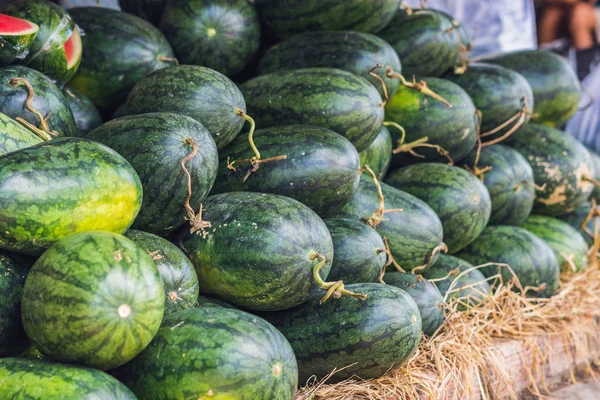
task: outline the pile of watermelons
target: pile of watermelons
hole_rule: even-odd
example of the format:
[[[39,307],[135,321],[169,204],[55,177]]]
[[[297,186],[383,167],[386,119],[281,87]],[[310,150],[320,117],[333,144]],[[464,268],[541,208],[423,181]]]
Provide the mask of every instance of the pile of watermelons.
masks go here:
[[[469,61],[469,35],[456,20],[434,9],[410,9],[393,0],[120,0],[124,12],[94,7],[65,10],[45,0],[19,0],[0,9],[0,358],[0,399],[291,399],[299,386],[341,370],[330,379],[375,378],[402,364],[417,348],[422,335],[434,335],[443,328],[445,302],[465,310],[487,299],[499,270],[505,282],[515,277],[530,296],[550,297],[557,291],[560,269],[584,270],[594,222],[600,159],[558,128],[578,109],[580,82],[565,60],[547,51],[524,51]]]

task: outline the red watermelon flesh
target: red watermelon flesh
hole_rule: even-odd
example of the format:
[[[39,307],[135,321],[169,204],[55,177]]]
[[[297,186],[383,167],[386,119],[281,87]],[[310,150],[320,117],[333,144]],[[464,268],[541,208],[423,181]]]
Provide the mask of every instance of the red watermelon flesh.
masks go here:
[[[38,25],[34,23],[28,21],[3,14],[0,14],[0,35],[7,36],[16,35],[20,35],[33,33],[38,31],[39,29]]]
[[[67,61],[67,68],[70,69],[74,67],[79,61],[81,57],[82,47],[82,43],[80,33],[78,28],[76,27],[70,37],[64,45],[65,53]]]

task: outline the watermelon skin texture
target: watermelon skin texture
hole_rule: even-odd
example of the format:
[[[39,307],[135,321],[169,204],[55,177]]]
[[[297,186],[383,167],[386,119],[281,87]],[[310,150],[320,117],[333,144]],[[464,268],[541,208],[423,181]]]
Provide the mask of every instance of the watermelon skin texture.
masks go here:
[[[130,387],[140,400],[199,399],[206,398],[252,400],[258,399],[291,400],[294,396],[298,382],[298,369],[293,351],[285,337],[267,321],[243,311],[219,307],[203,307],[176,312],[167,316],[153,341],[137,358],[115,372]]]
[[[178,311],[194,307],[197,303],[199,292],[198,279],[192,263],[177,246],[165,239],[155,235],[145,232],[131,229],[126,232],[124,236],[131,240],[148,253],[149,256],[154,260],[162,281],[164,289],[165,307],[165,315]]]
[[[367,149],[359,153],[361,167],[367,164],[373,171],[379,180],[382,180],[385,176],[391,164],[393,146],[392,137],[388,129],[383,125],[375,139]]]
[[[259,12],[265,23],[281,38],[305,31],[324,30],[334,31],[349,30],[361,32],[376,33],[382,30],[391,20],[395,12],[400,6],[401,0],[311,0],[299,2],[291,2],[283,0],[260,0],[255,2]]]
[[[395,78],[388,78],[384,72],[388,67],[397,73],[401,73],[401,63],[394,49],[382,39],[372,34],[350,31],[319,31],[317,32],[306,32],[290,37],[270,48],[260,60],[259,69],[259,74],[265,74],[283,70],[318,67],[323,68],[336,68],[351,72],[366,79],[378,89],[380,95],[384,98],[384,93],[380,81],[374,77],[369,75],[369,71],[379,64],[383,66],[373,72],[383,79],[389,96],[393,96],[399,85],[399,80]]]
[[[433,336],[443,323],[445,318],[443,312],[445,304],[442,296],[434,284],[429,282],[420,275],[398,272],[385,273],[384,279],[386,284],[399,288],[403,290],[410,295],[417,305],[422,319],[422,332],[429,336]]]
[[[324,220],[331,236],[334,248],[334,258],[328,278],[331,281],[343,280],[344,284],[376,282],[387,260],[387,255],[383,252],[385,245],[380,235],[372,228],[357,219],[330,218]]]
[[[201,295],[199,295],[197,299],[197,302],[196,307],[222,307],[234,309],[238,309],[239,310],[240,309],[224,301],[214,298]]]
[[[522,287],[537,287],[545,283],[545,290],[538,291],[529,290],[527,296],[545,298],[554,295],[558,289],[560,268],[553,251],[546,242],[523,228],[511,226],[491,226],[486,228],[476,240],[456,256],[475,265],[481,265],[487,263],[504,263],[510,266],[519,280]],[[487,277],[497,274],[499,269],[497,265],[488,266],[479,270]],[[514,278],[512,274],[507,268],[500,268],[502,278],[505,283]]]
[[[0,389],[0,397],[7,399],[71,400],[90,399],[136,400],[135,395],[123,384],[108,374],[94,369],[41,361],[16,358],[1,358],[0,363],[0,379],[3,383]]]
[[[379,378],[391,369],[397,368],[415,352],[419,344],[421,336],[421,318],[417,304],[405,291],[392,286],[373,283],[347,285],[347,289],[359,293],[367,294],[367,300],[361,300],[345,296],[335,301],[329,301],[319,305],[320,295],[315,295],[307,302],[291,310],[265,315],[266,319],[271,322],[281,331],[291,344],[298,362],[300,382],[306,382],[314,374],[319,380],[335,370],[348,366],[331,377],[331,382],[343,380],[355,375],[364,379]]]
[[[44,141],[35,134],[16,121],[4,114],[0,112],[0,155],[8,153],[38,144]]]
[[[439,145],[448,152],[454,162],[458,162],[472,150],[477,140],[477,124],[476,109],[469,95],[459,86],[447,80],[438,78],[426,78],[427,85],[435,92],[452,104],[452,109],[438,101],[406,87],[400,87],[396,93],[385,106],[386,120],[398,123],[406,130],[406,144],[425,137],[429,138],[428,143]],[[392,156],[392,168],[416,163],[429,162],[448,162],[448,159],[433,148],[415,148],[416,152],[426,157],[422,158],[414,156],[406,152]],[[396,127],[389,127],[394,144],[401,138],[401,133]]]
[[[584,239],[580,233],[566,222],[552,217],[540,215],[531,215],[520,227],[532,233],[546,242],[553,251],[557,259],[561,269],[575,272],[586,269],[588,265],[588,247]]]
[[[0,252],[0,294],[3,300],[0,309],[0,357],[6,357],[15,356],[25,349],[29,343],[21,322],[21,298],[24,284],[29,268],[17,259],[4,252]]]
[[[142,187],[138,175],[127,161],[112,150],[101,144],[78,138],[59,138],[51,141],[16,151],[0,157],[0,248],[32,255],[38,255],[55,242],[73,233],[90,230],[105,230],[120,233],[126,231],[136,217],[142,203]]]
[[[590,196],[594,187],[593,183],[585,179],[594,177],[592,158],[586,148],[574,138],[560,130],[536,124],[526,124],[508,139],[506,143],[524,156],[533,168],[535,183],[540,186],[546,185],[544,190],[537,190],[533,213],[554,216],[558,216],[568,213],[587,200]]]
[[[190,116],[205,126],[212,135],[219,150],[232,141],[244,127],[244,120],[236,114],[236,108],[246,112],[246,104],[241,92],[229,78],[211,69],[199,66],[185,66],[171,67],[155,72],[139,82],[128,95],[126,104],[128,114],[139,114],[153,112],[171,112]]]
[[[319,126],[330,129],[346,137],[356,148],[359,152],[365,150],[375,139],[383,123],[384,115],[381,98],[376,88],[365,79],[349,72],[333,68],[306,68],[302,69],[278,71],[251,79],[240,86],[248,107],[248,114],[254,117],[262,128],[288,124],[303,124]]]
[[[569,213],[559,216],[560,219],[566,222],[580,233],[588,245],[589,246],[593,246],[593,238],[594,226],[597,221],[600,230],[600,217],[594,217],[588,222],[586,226],[586,230],[582,229],[581,225],[588,215],[592,207],[591,200],[583,203],[574,210]]]
[[[70,8],[69,13],[85,34],[82,38],[84,51],[80,67],[68,85],[89,98],[100,109],[111,110],[124,101],[128,93],[138,81],[153,71],[173,65],[173,61],[161,61],[160,57],[173,58],[173,52],[164,35],[155,27],[143,19],[119,11],[95,7]]]
[[[17,31],[10,33],[0,34],[0,48],[3,50],[0,53],[0,65],[8,65],[22,59],[27,56],[29,50],[39,31],[39,26],[29,21],[22,21],[20,22],[32,24],[29,31]],[[0,15],[0,18],[4,19],[3,15]],[[7,25],[10,25],[10,21],[7,21]]]
[[[578,77],[565,58],[549,51],[541,50],[523,50],[477,60],[483,62],[495,64],[511,69],[521,74],[528,82],[533,90],[534,100],[533,113],[538,115],[532,122],[554,127],[562,125],[577,111],[580,97],[580,85]]]
[[[175,54],[181,64],[201,65],[215,70],[229,76],[234,76],[241,72],[253,58],[259,48],[260,40],[260,25],[257,13],[252,3],[245,0],[168,0],[162,14],[159,26],[173,48]]]
[[[26,109],[25,104],[28,97],[28,91],[25,85],[12,86],[8,83],[14,78],[22,78],[28,81],[34,89],[35,96],[31,104],[32,108],[37,109],[45,118],[49,113],[48,126],[60,136],[72,136],[76,134],[75,122],[67,101],[58,87],[54,84],[50,78],[39,72],[30,68],[22,66],[7,66],[0,68],[0,82],[4,82],[0,87],[0,112],[14,119],[20,117],[37,127],[41,125],[38,117]]]
[[[464,311],[483,302],[491,295],[490,286],[484,274],[478,269],[473,269],[474,266],[468,262],[452,255],[441,254],[436,262],[423,272],[423,276],[426,280],[438,280],[434,283],[444,299],[447,295],[447,303],[456,302],[458,311]],[[457,275],[449,276],[450,273],[458,268]],[[447,277],[447,279],[439,280],[438,279]]]
[[[442,244],[443,236],[442,223],[431,207],[421,200],[405,192],[381,182],[382,191],[385,199],[385,210],[402,209],[401,212],[386,213],[384,219],[376,228],[378,233],[389,240],[390,248],[397,262],[406,270],[411,270],[416,267],[429,264],[436,260],[437,253],[433,250]],[[343,208],[337,217],[358,219],[369,218],[379,206],[379,200],[376,186],[367,173],[362,173],[358,191],[348,205]]]
[[[76,131],[75,136],[84,137],[87,133],[101,125],[103,122],[101,115],[90,99],[73,89],[69,88],[63,88],[63,94],[68,104],[74,119]]]
[[[106,145],[116,151],[131,164],[139,176],[142,184],[144,195],[141,209],[132,227],[141,230],[160,235],[165,235],[174,231],[185,223],[187,215],[184,205],[187,194],[187,178],[179,163],[192,151],[192,146],[185,143],[186,139],[191,138],[198,146],[198,153],[185,164],[192,177],[192,197],[189,204],[196,212],[211,189],[217,175],[218,159],[216,146],[209,132],[198,122],[187,116],[171,113],[150,113],[141,115],[128,116],[107,122],[86,135],[86,139],[97,141]]]
[[[483,173],[483,182],[489,192],[492,204],[492,208],[489,225],[510,225],[519,226],[530,214],[533,207],[535,196],[535,189],[530,185],[535,183],[533,171],[527,160],[517,151],[501,144],[497,144],[481,148],[477,169],[491,167],[491,169]],[[477,154],[477,150],[473,150],[461,163],[466,168],[473,169]]]
[[[166,3],[166,0],[119,0],[119,4],[122,11],[129,13],[146,20],[157,26]]]
[[[217,180],[212,192],[213,194],[237,191],[248,191],[277,194],[293,198],[308,206],[321,216],[333,215],[350,201],[358,189],[359,179],[359,156],[353,145],[342,136],[325,128],[313,126],[291,125],[258,130],[253,134],[255,143],[264,159],[286,154],[287,159],[269,162],[264,164],[243,183],[244,176],[251,167],[250,163],[240,163],[235,165],[236,171],[227,168],[228,160],[251,159],[255,155],[249,146],[247,134],[240,135],[220,152],[220,162]]]
[[[233,192],[211,196],[204,202],[205,210],[203,218],[212,223],[212,228],[208,228],[206,236],[184,229],[181,234],[181,248],[195,266],[200,285],[200,293],[217,297],[242,308],[259,311],[271,311],[287,309],[305,302],[314,291],[322,296],[326,293],[319,288],[313,276],[313,270],[318,261],[310,259],[317,253],[325,256],[326,262],[321,271],[321,277],[325,280],[330,270],[333,254],[333,244],[325,223],[311,210],[297,201],[283,196],[250,192]]]
[[[525,104],[529,111],[534,110],[534,95],[531,87],[525,78],[517,72],[497,65],[482,63],[471,63],[463,74],[447,73],[444,78],[457,84],[465,90],[471,98],[475,106],[482,114],[481,133],[492,131],[520,112]],[[483,138],[484,141],[500,138],[516,125],[516,121],[494,134]],[[529,121],[530,115],[526,113],[525,122]]]
[[[448,247],[450,254],[456,253],[475,240],[487,225],[491,212],[491,199],[488,191],[482,182],[464,169],[443,164],[431,163],[424,163],[411,165],[392,172],[386,180],[389,184],[415,196],[428,204],[439,216],[443,226],[444,240]]]
[[[164,310],[164,290],[158,270],[152,258],[140,247],[122,235],[100,231],[90,231],[72,235],[57,242],[38,259],[30,271],[23,289],[22,308],[23,325],[28,336],[39,350],[57,361],[80,364],[102,370],[114,368],[132,359],[148,345],[160,327]]]

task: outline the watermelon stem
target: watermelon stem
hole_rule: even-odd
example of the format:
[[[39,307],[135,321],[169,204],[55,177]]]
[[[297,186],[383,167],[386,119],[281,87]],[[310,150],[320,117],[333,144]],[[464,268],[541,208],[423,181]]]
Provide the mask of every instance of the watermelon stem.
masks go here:
[[[545,190],[547,184],[546,183],[542,185],[541,186],[527,180],[524,180],[521,182],[516,186],[515,185],[514,191],[517,192],[520,190],[523,185],[526,185],[533,188],[533,189],[537,191],[541,191]]]
[[[458,275],[460,271],[460,268],[457,267],[449,272],[448,274],[440,278],[428,279],[428,281],[433,283],[443,281],[449,279],[450,277]]]
[[[13,78],[9,81],[9,85],[15,87],[21,84],[25,85],[28,91],[28,96],[26,100],[25,106],[27,110],[34,114],[39,118],[40,122],[40,129],[41,129],[48,134],[55,137],[59,134],[55,131],[51,131],[48,124],[48,120],[51,114],[50,113],[45,117],[37,110],[32,107],[31,104],[35,96],[35,92],[32,86],[26,79],[22,78]]]
[[[29,122],[25,120],[21,117],[17,117],[16,120],[17,121],[23,125],[31,131],[37,136],[44,141],[48,141],[52,139],[52,137],[48,134],[42,130],[29,123]]]
[[[325,282],[320,276],[319,272],[324,266],[327,260],[324,255],[315,252],[311,257],[311,261],[320,260],[313,269],[313,276],[317,283],[323,290],[328,290],[324,297],[320,300],[320,304],[322,304],[328,300],[332,296],[337,299],[341,298],[341,296],[346,295],[364,300],[366,300],[367,296],[366,294],[359,293],[355,293],[344,288],[343,281]]]
[[[413,268],[412,272],[413,274],[417,274],[425,270],[432,262],[436,256],[436,255],[442,251],[446,254],[448,252],[448,248],[446,244],[442,242],[441,244],[435,247],[429,257],[429,258],[426,263],[420,266]]]
[[[600,187],[600,181],[588,176],[582,176],[581,180],[586,181],[592,183],[594,186],[599,187]]]
[[[398,78],[405,87],[415,90],[440,102],[443,103],[446,107],[450,108],[454,107],[450,103],[441,96],[430,89],[427,85],[426,81],[422,80],[421,79],[418,83],[415,76],[413,76],[413,81],[411,82],[407,81],[405,77],[401,74],[394,72],[391,67],[387,67],[386,72],[386,76],[389,78]]]
[[[387,259],[378,278],[379,283],[385,284],[383,278],[386,272],[386,268],[390,265],[393,264],[397,271],[404,273],[406,272],[397,262],[393,256],[389,244],[387,237],[383,237],[385,248],[383,249],[378,249],[376,253],[378,255],[382,253],[386,253]]]
[[[586,233],[590,238],[594,239],[594,246],[596,241],[596,237],[595,233],[591,231],[587,228],[587,224],[594,218],[600,217],[600,209],[598,209],[596,199],[592,198],[591,201],[592,204],[588,213],[588,214],[580,224],[580,229]],[[596,219],[595,224],[594,228],[596,228]]]
[[[204,209],[201,203],[198,212],[196,214],[190,204],[192,193],[191,175],[185,164],[194,158],[198,151],[198,145],[193,139],[188,137],[184,140],[184,144],[188,146],[192,146],[192,151],[182,159],[180,164],[183,171],[186,175],[187,195],[183,205],[188,214],[186,220],[190,221],[191,226],[190,231],[191,234],[195,233],[200,234],[200,232],[205,239],[208,233],[206,229],[212,226],[210,222],[202,219],[202,216]]]
[[[488,264],[484,264],[482,265],[474,266],[467,269],[461,272],[459,268],[457,268],[451,272],[452,276],[455,276],[450,285],[444,297],[444,302],[445,304],[451,294],[464,290],[469,289],[473,289],[479,293],[482,297],[486,297],[486,292],[478,292],[474,287],[479,286],[485,283],[491,279],[496,279],[496,277],[488,277],[478,282],[476,282],[456,288],[455,287],[461,278],[475,270],[479,270],[485,267],[490,265]],[[444,278],[442,279],[446,279],[450,277],[450,274]],[[435,280],[430,280],[431,282],[439,280],[437,279]],[[495,265],[497,263],[490,263]]]
[[[386,85],[382,78],[377,74],[373,72],[378,68],[382,68],[384,67],[380,64],[376,64],[371,70],[369,70],[368,74],[372,76],[378,80],[381,84],[383,92],[385,97],[381,103],[378,103],[378,107],[382,107],[386,105],[389,98]]]
[[[167,57],[160,55],[157,58],[158,61],[165,62],[172,62],[176,65],[174,66],[178,66],[180,65],[178,59],[174,57]]]
[[[531,113],[528,108],[526,102],[526,96],[522,94],[521,100],[523,104],[521,110],[511,117],[506,121],[499,126],[495,128],[490,131],[480,134],[480,137],[483,138],[497,133],[508,126],[516,120],[518,120],[513,127],[500,137],[488,142],[483,143],[481,147],[484,147],[499,143],[511,136],[515,132],[526,122],[528,116],[531,116]]]
[[[407,15],[409,16],[413,14],[414,12],[412,8],[407,4],[403,2],[400,4],[400,8],[405,10]]]
[[[422,147],[426,147],[433,148],[437,150],[439,154],[447,158],[449,162],[447,163],[450,165],[454,165],[453,159],[451,157],[448,151],[447,151],[438,145],[427,143],[429,139],[428,136],[423,137],[416,140],[410,143],[405,143],[406,136],[406,132],[404,128],[400,125],[394,122],[390,121],[384,121],[383,124],[385,126],[392,126],[401,131],[401,136],[397,143],[397,147],[392,151],[393,154],[397,154],[406,152],[416,157],[421,158],[425,158],[425,156],[414,151],[415,148]]]
[[[397,212],[401,212],[404,210],[402,208],[392,209],[385,210],[385,202],[384,197],[381,186],[377,177],[373,170],[369,166],[365,164],[362,168],[359,169],[359,174],[362,174],[366,170],[370,175],[377,189],[379,201],[379,204],[377,208],[369,218],[361,218],[361,221],[365,223],[375,229],[384,219],[384,215],[387,213]]]
[[[462,41],[459,28],[460,28],[461,24],[457,21],[453,19],[452,21],[453,29],[456,35],[459,48],[459,53],[460,63],[454,67],[454,72],[457,76],[465,73],[468,67],[469,61],[469,51],[470,51],[469,47],[463,44]]]

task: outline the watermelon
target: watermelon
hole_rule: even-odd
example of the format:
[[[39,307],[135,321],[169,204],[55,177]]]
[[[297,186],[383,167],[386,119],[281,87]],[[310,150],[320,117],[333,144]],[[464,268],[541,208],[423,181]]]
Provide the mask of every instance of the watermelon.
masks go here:
[[[111,115],[110,120],[119,118],[130,114],[127,108],[127,104],[125,103],[123,103],[115,109],[114,113]]]
[[[530,118],[530,114],[534,107],[534,97],[531,87],[525,78],[517,72],[497,65],[482,63],[471,63],[463,74],[449,73],[444,77],[457,84],[465,90],[471,98],[476,108],[481,111],[482,116],[481,125],[482,139],[487,142],[500,139],[522,124],[528,122]]]
[[[472,48],[471,38],[465,27],[458,21],[448,14],[442,11],[434,9],[429,9],[427,11],[440,15],[444,18],[446,18],[451,21],[452,26],[451,32],[453,32],[455,37],[454,39],[458,48],[457,58],[454,67],[454,72],[459,73],[464,72],[467,68],[469,64],[469,53]]]
[[[224,301],[214,298],[201,295],[199,295],[197,299],[197,302],[196,307],[222,307],[234,309],[238,309],[238,308]]]
[[[593,210],[598,210],[597,206],[589,201],[584,203],[583,203],[574,210],[559,217],[560,219],[565,221],[579,232],[589,246],[592,246],[594,242],[594,237],[595,225],[598,225],[598,229],[600,233],[600,213]],[[587,223],[583,223],[587,220]]]
[[[323,304],[319,303],[320,295],[314,295],[305,303],[293,309],[264,316],[281,331],[291,344],[298,362],[300,382],[306,382],[313,374],[319,380],[337,369],[336,373],[330,377],[331,382],[338,381],[355,376],[365,379],[378,378],[393,368],[397,368],[415,352],[419,344],[421,335],[421,318],[417,304],[405,291],[392,286],[373,283],[347,285],[348,289],[367,294],[367,299],[363,301],[346,296]]]
[[[401,0],[310,0],[299,2],[291,2],[283,0],[260,0],[254,1],[261,16],[266,24],[280,37],[285,37],[299,32],[319,30],[328,30],[332,31],[345,30],[374,33],[381,31],[391,20],[395,12],[400,6]]]
[[[21,298],[24,284],[29,268],[17,259],[4,252],[0,252],[0,292],[3,300],[0,310],[0,357],[15,356],[25,349],[28,345],[28,340],[23,329],[21,321]]]
[[[527,295],[535,297],[550,297],[556,293],[559,285],[559,274],[560,270],[558,262],[552,250],[546,242],[523,228],[499,225],[487,227],[476,240],[456,255],[474,265],[481,265],[489,263],[502,263],[510,266],[515,275],[507,268],[493,264],[479,269],[487,277],[492,277],[500,271],[504,284],[516,277],[523,288],[538,288],[528,290]]]
[[[580,97],[580,84],[576,73],[570,65],[568,60],[550,51],[542,50],[521,50],[495,56],[485,57],[477,61],[495,64],[511,69],[521,74],[528,82],[533,90],[534,102],[533,113],[538,115],[533,122],[554,127],[564,124],[577,110]]]
[[[135,219],[142,203],[142,188],[139,178],[129,163],[115,152],[101,144],[78,138],[59,138],[47,143],[43,143],[0,156],[0,248],[33,255],[38,255],[55,242],[76,232],[92,230],[102,230],[120,233],[125,231]]]
[[[334,252],[333,262],[327,279],[332,281],[343,280],[345,284],[358,283],[376,282],[387,260],[386,247],[380,235],[373,229],[357,219],[332,218],[324,220],[332,239]]]
[[[588,247],[584,239],[580,233],[566,222],[552,217],[540,215],[531,215],[520,227],[527,230],[545,241],[553,251],[557,259],[561,269],[576,272],[586,269],[588,265]]]
[[[100,231],[92,231],[74,234],[57,242],[38,259],[27,276],[23,290],[22,305],[22,317],[25,330],[34,345],[43,353],[58,361],[80,364],[103,370],[117,367],[132,359],[148,345],[158,330],[163,316],[165,299],[163,285],[154,261],[143,249],[122,235]]]
[[[14,119],[19,117],[25,120],[30,124],[55,136],[74,136],[76,132],[74,119],[67,101],[58,87],[48,77],[37,71],[23,66],[8,66],[0,68],[0,112]],[[30,109],[27,108],[28,97],[32,97]],[[42,122],[43,118],[47,118],[47,122]],[[33,110],[38,113],[31,112]]]
[[[255,155],[249,145],[247,135],[240,135],[221,151],[219,171],[212,194],[236,191],[248,191],[279,194],[293,198],[308,206],[321,216],[333,215],[350,201],[358,188],[359,180],[359,157],[355,148],[347,139],[328,129],[314,126],[289,125],[255,131],[253,137],[263,160],[283,155],[285,159],[271,161],[260,166],[254,173],[254,166],[250,163],[234,163],[235,171],[230,168],[230,161],[250,159]]]
[[[242,311],[220,307],[202,307],[177,312],[166,316],[161,327],[152,343],[135,359],[120,369],[117,374],[130,387],[140,400],[197,399],[249,399],[257,397],[267,399],[292,400],[298,383],[298,369],[294,353],[285,337],[265,320]]]
[[[596,181],[600,181],[600,155],[594,151],[590,149],[588,149],[592,162],[593,166],[593,179]],[[595,185],[590,198],[594,198],[597,202],[600,201],[600,187]]]
[[[227,76],[235,76],[244,69],[253,58],[259,48],[260,38],[260,23],[253,4],[245,0],[172,0],[167,2],[161,17],[159,26],[173,48],[175,55],[182,64],[201,65],[215,70]]]
[[[512,147],[524,156],[532,166],[535,181],[543,190],[537,190],[533,211],[537,214],[557,216],[570,212],[588,199],[594,187],[593,178],[593,163],[590,155],[583,145],[573,137],[559,130],[536,124],[526,124],[508,139],[506,144]]]
[[[48,361],[49,361],[48,357],[44,355],[34,346],[30,346],[17,357],[22,358],[24,358],[29,360]]]
[[[179,248],[167,240],[149,233],[132,229],[126,232],[125,236],[130,239],[149,254],[154,261],[157,267],[164,287],[165,308],[165,315],[178,311],[194,307],[198,299],[199,288],[197,275],[191,262]]]
[[[388,238],[391,251],[399,265],[406,270],[427,266],[435,260],[440,250],[445,247],[442,241],[443,237],[442,224],[439,218],[435,213],[426,203],[407,193],[384,183],[380,183],[384,199],[384,209],[388,211],[384,213],[382,221],[376,225],[377,232],[383,237]],[[380,200],[377,187],[370,177],[363,173],[360,180],[359,189],[349,204],[344,206],[338,217],[368,220],[380,206]]]
[[[422,332],[429,336],[433,336],[443,323],[445,318],[443,313],[444,305],[444,299],[435,285],[429,282],[420,275],[398,272],[386,273],[384,277],[386,284],[400,288],[410,295],[417,305],[422,319]]]
[[[4,114],[0,113],[0,155],[4,154],[37,144],[44,142],[48,137],[45,135],[39,136],[33,131],[26,128],[21,124]]]
[[[29,360],[17,358],[2,358],[0,362],[0,380],[3,384],[0,388],[0,397],[6,399],[46,399],[100,399],[123,400],[136,400],[135,396],[127,387],[111,376],[103,372],[93,369],[53,363],[36,360]]]
[[[163,10],[167,1],[165,0],[118,0],[121,10],[146,20],[157,26],[158,24]]]
[[[375,173],[378,179],[383,179],[387,172],[391,163],[393,146],[392,138],[388,129],[383,125],[374,141],[363,151],[359,153],[360,163],[361,166],[368,165]]]
[[[336,68],[348,71],[365,78],[377,88],[382,98],[393,95],[399,86],[399,80],[388,77],[385,72],[389,68],[397,73],[401,73],[401,64],[397,54],[389,44],[380,38],[372,34],[350,31],[317,31],[315,32],[305,32],[288,38],[269,49],[259,62],[259,73],[264,74],[284,70],[313,67]],[[378,65],[382,66],[373,71],[379,78],[370,75],[370,71]],[[386,90],[384,92],[380,78],[385,83]]]
[[[3,8],[2,13],[38,24],[39,30],[24,59],[18,63],[26,65],[43,73],[52,79],[60,87],[70,80],[77,70],[81,60],[82,52],[82,45],[80,32],[68,13],[59,6],[46,0],[18,0]]]
[[[156,72],[141,80],[133,89],[128,96],[126,105],[128,114],[137,114],[162,111],[182,114],[192,117],[204,125],[213,136],[218,149],[221,149],[235,138],[241,130],[244,124],[244,119],[240,117],[240,112],[246,112],[246,104],[240,91],[233,82],[223,75],[211,69],[199,66],[181,66],[167,68]]]
[[[447,151],[449,156],[454,162],[458,162],[470,152],[477,140],[477,120],[475,107],[469,96],[461,87],[447,80],[436,78],[427,78],[427,83],[431,90],[438,94],[452,104],[452,109],[438,101],[434,101],[424,94],[406,87],[400,87],[396,93],[385,106],[386,120],[398,123],[407,131],[403,142],[398,143],[402,138],[401,132],[396,128],[389,127],[395,144],[404,144],[422,156],[417,156],[405,150],[398,152],[392,157],[392,166],[396,167],[414,163],[431,161],[448,162],[448,157],[438,148],[421,147],[417,141],[423,141],[430,145],[436,145]]]
[[[28,55],[29,50],[39,31],[39,26],[33,22],[3,14],[0,14],[0,65],[5,65],[20,61]]]
[[[305,68],[303,69],[278,71],[251,79],[240,86],[248,107],[248,114],[258,120],[262,128],[288,124],[306,124],[319,126],[333,130],[350,140],[359,152],[365,150],[375,139],[383,123],[384,113],[382,101],[377,89],[365,79],[346,71],[333,68]]]
[[[533,170],[525,158],[517,151],[501,144],[496,144],[472,151],[461,163],[465,168],[474,173],[481,179],[488,190],[491,198],[492,208],[489,225],[512,225],[519,226],[529,215],[533,207],[535,195],[535,184]]]
[[[64,88],[63,93],[66,100],[73,115],[76,129],[76,136],[83,137],[90,131],[101,125],[103,121],[99,112],[90,99],[73,89],[69,88]]]
[[[129,14],[110,9],[95,7],[70,8],[69,12],[78,25],[85,33],[82,39],[85,50],[80,67],[68,85],[86,96],[100,109],[111,110],[124,101],[128,93],[139,80],[154,71],[174,64],[172,49],[163,34],[155,27],[146,21]]]
[[[438,214],[443,225],[444,239],[450,254],[458,252],[478,237],[488,223],[491,212],[491,200],[487,188],[474,176],[462,168],[434,163],[425,163],[408,166],[392,172],[388,177],[387,182],[391,185],[411,194],[424,201]]]
[[[187,218],[192,218],[211,189],[216,177],[218,162],[217,149],[209,132],[198,122],[187,116],[170,113],[151,113],[141,115],[129,116],[109,121],[89,133],[85,138],[101,142],[116,151],[131,163],[141,179],[144,195],[142,206],[139,214],[133,224],[134,228],[161,235],[174,231],[185,223]],[[180,163],[189,156],[185,166],[190,175],[191,193],[187,185],[188,177]],[[194,142],[198,148],[194,154]]]

